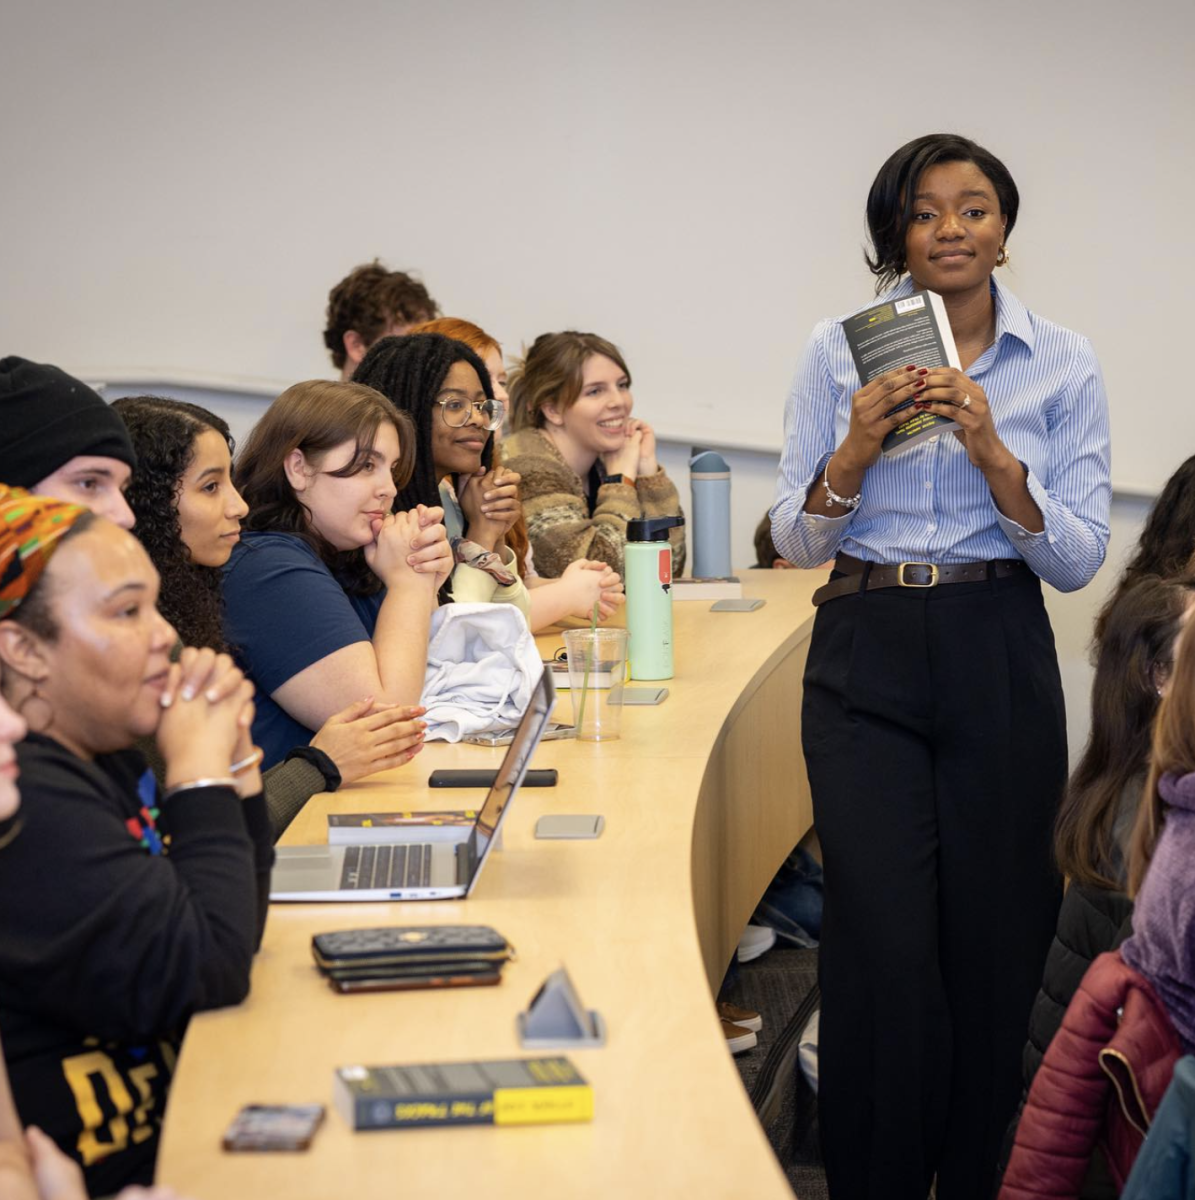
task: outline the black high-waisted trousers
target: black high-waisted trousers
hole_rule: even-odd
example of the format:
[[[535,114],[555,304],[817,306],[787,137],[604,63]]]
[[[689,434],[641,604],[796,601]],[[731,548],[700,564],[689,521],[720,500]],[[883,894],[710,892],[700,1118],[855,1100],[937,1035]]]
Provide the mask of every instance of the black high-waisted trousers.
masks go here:
[[[1037,578],[1029,574],[922,590],[894,588],[832,599],[817,612],[804,683],[802,737],[825,868],[825,910],[820,955],[819,1115],[830,1194],[836,1200],[924,1200],[936,1175],[938,1200],[988,1200],[1001,1137],[1021,1093],[1020,1054],[1061,896],[1051,853],[1052,826],[1067,770],[1064,707],[1053,637]]]

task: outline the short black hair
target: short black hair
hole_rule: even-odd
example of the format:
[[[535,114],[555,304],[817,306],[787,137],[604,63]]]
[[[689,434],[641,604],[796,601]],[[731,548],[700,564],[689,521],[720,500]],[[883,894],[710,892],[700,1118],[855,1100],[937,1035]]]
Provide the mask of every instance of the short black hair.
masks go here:
[[[1000,159],[970,139],[954,134],[931,134],[910,141],[890,156],[875,177],[867,199],[866,216],[874,257],[865,253],[865,259],[870,269],[877,277],[877,294],[895,282],[906,270],[905,239],[913,208],[915,185],[925,171],[935,165],[950,162],[971,162],[992,182],[1005,220],[1005,239],[1012,233],[1019,207],[1019,193],[1011,174]]]

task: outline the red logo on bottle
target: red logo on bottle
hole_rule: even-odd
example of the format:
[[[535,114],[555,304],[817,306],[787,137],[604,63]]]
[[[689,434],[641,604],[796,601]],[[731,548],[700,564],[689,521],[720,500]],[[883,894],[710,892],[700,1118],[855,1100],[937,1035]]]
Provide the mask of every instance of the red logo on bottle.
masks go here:
[[[666,589],[670,586],[671,580],[671,551],[669,547],[659,550],[658,565],[659,582]]]

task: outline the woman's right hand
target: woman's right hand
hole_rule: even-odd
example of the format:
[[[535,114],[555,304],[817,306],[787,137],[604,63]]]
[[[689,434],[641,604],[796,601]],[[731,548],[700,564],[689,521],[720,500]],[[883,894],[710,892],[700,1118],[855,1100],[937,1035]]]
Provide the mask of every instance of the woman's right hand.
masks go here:
[[[343,783],[350,783],[374,773],[407,764],[422,748],[427,723],[419,719],[427,710],[421,706],[398,706],[377,702],[371,698],[355,702],[331,717],[312,738],[311,745],[329,756],[339,771]]]
[[[170,669],[166,691],[174,699],[163,713],[156,734],[157,745],[166,764],[165,783],[167,788],[197,779],[228,776],[238,742],[244,736],[243,715],[250,708],[255,689],[227,654],[214,655],[210,678],[213,682],[204,693],[188,698],[181,693],[181,682],[197,655],[207,655],[213,652],[186,648]]]
[[[374,523],[375,541],[364,548],[364,554],[368,566],[389,589],[414,575],[407,561],[412,553],[412,544],[419,532],[418,520],[413,512],[398,512],[389,514]]]
[[[569,564],[560,578],[570,589],[571,599],[570,612],[577,617],[588,618],[592,617],[594,606],[598,606],[599,619],[606,620],[625,599],[620,576],[604,562],[580,559]]]
[[[853,394],[849,431],[834,456],[834,462],[843,479],[843,487],[834,481],[836,490],[845,495],[857,492],[862,472],[875,463],[880,455],[884,438],[894,429],[909,420],[922,415],[910,403],[925,386],[926,370],[911,365],[885,373]],[[907,403],[898,413],[891,410]]]

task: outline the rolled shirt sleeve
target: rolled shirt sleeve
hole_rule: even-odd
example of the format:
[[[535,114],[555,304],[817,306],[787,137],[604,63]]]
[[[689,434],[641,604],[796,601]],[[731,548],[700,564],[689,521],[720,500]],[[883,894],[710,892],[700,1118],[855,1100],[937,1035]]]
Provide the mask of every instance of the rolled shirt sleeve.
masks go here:
[[[856,513],[828,516],[804,511],[811,489],[818,486],[834,449],[845,433],[838,415],[840,390],[827,363],[822,340],[829,322],[823,322],[815,328],[797,370],[787,400],[785,416],[785,443],[778,474],[777,499],[770,511],[773,541],[780,555],[798,567],[812,568],[834,557]]]
[[[1111,496],[1110,469],[1110,431],[1105,390],[1100,367],[1088,340],[1082,338],[1065,390],[1047,417],[1049,432],[1049,488],[1027,467],[1026,483],[1031,496],[1043,515],[1044,530],[1034,534],[996,510],[997,523],[1011,543],[1038,576],[1062,592],[1075,591],[1089,583],[1104,560],[1108,540]]]

